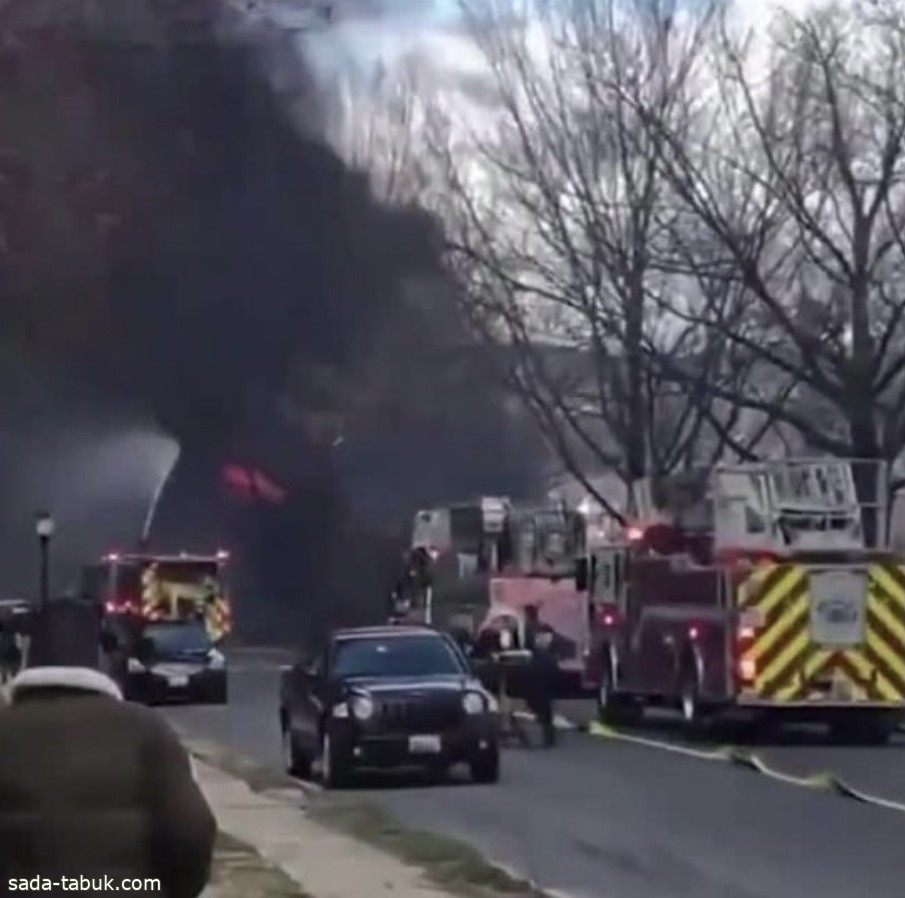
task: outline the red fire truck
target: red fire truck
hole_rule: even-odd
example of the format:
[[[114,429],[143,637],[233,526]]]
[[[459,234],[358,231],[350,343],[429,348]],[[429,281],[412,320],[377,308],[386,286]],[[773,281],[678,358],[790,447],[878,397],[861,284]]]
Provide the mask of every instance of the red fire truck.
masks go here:
[[[413,523],[410,549],[405,558],[405,572],[395,591],[392,615],[397,619],[419,620],[464,633],[475,639],[488,630],[505,628],[522,634],[525,606],[536,605],[540,617],[554,632],[553,648],[565,678],[580,682],[586,609],[584,597],[575,589],[575,560],[583,550],[584,522],[580,514],[557,504],[533,506],[495,497],[486,497],[472,501],[418,512]]]
[[[229,634],[232,627],[231,607],[225,584],[228,554],[222,551],[212,555],[196,555],[185,553],[170,555],[148,553],[128,554],[111,553],[103,557],[98,563],[86,566],[82,572],[82,594],[102,604],[107,614],[149,621],[177,620],[194,615],[202,617],[213,643],[221,643]]]
[[[634,484],[632,526],[610,531],[608,543],[586,556],[577,568],[576,585],[585,595],[590,636],[584,677],[597,694],[600,716],[606,722],[624,722],[638,716],[646,706],[676,707],[689,727],[727,713],[777,721],[824,721],[835,734],[877,744],[888,740],[905,715],[905,566],[887,545],[886,471],[880,463],[801,459],[725,466]]]

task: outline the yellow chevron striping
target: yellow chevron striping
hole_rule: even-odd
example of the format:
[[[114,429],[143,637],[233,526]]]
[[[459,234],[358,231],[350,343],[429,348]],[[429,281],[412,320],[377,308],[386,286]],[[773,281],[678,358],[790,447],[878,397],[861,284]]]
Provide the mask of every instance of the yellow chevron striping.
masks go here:
[[[809,682],[829,660],[833,654],[832,650],[820,649],[816,649],[815,651],[803,666],[804,682]]]
[[[775,569],[776,565],[771,562],[766,564],[761,563],[739,584],[736,597],[737,606],[740,608],[748,607],[749,603],[757,600],[759,588]]]
[[[755,684],[757,691],[763,694],[769,691],[768,687],[793,663],[796,657],[806,650],[809,642],[808,634],[806,628],[802,628],[789,643],[767,667],[758,673]]]
[[[784,599],[798,587],[805,584],[805,572],[803,568],[796,566],[790,568],[787,573],[783,574],[777,582],[763,593],[753,605],[760,609],[765,615],[769,615]]]
[[[752,647],[749,654],[756,659],[763,658],[769,651],[790,629],[801,626],[805,623],[809,613],[807,598],[803,595],[799,595],[781,617],[764,630]]]
[[[869,647],[876,655],[887,667],[889,671],[905,683],[905,661],[900,655],[890,648],[889,644],[874,632],[869,630],[867,636],[867,643]]]
[[[900,610],[905,616],[905,589],[890,573],[885,565],[876,564],[871,566],[869,570],[870,577],[874,584],[879,587]]]
[[[871,589],[868,606],[869,614],[876,615],[888,632],[901,646],[905,646],[905,623],[894,615],[881,596],[877,595],[875,591]]]
[[[861,651],[855,649],[844,652],[845,656],[856,668],[863,681],[868,683],[872,682],[878,698],[885,701],[898,702],[903,698],[898,688],[889,681]]]
[[[798,661],[798,676],[789,676],[774,689],[772,697],[779,701],[789,701],[800,700],[807,691],[806,686],[809,680],[824,666],[832,652],[818,650],[813,644],[809,644],[803,651]],[[788,673],[794,673],[790,669]]]
[[[859,697],[901,703],[905,698],[905,587],[887,565],[870,565],[864,646],[845,650],[825,649],[812,644],[808,625],[810,606],[807,590],[807,566],[767,564],[759,567],[738,587],[738,607],[759,610],[768,622],[746,654],[765,665],[756,676],[755,690],[764,697],[784,701],[794,700],[807,693],[808,685],[826,669],[849,681]]]

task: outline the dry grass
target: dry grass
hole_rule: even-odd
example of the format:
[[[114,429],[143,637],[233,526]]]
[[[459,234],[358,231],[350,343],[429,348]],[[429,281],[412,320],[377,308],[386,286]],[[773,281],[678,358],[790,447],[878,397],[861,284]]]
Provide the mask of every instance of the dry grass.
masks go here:
[[[309,809],[309,817],[394,855],[413,866],[422,869],[431,881],[454,894],[475,898],[545,898],[545,894],[531,883],[516,877],[487,860],[474,848],[453,838],[404,826],[383,809],[373,803],[353,798],[324,795],[313,801]]]
[[[311,898],[295,882],[279,869],[267,863],[253,847],[224,833],[219,833],[217,841],[211,880],[202,898]]]
[[[471,898],[546,898],[545,893],[530,883],[515,877],[486,859],[472,847],[450,837],[406,827],[374,803],[351,796],[321,793],[308,796],[306,811],[310,819],[376,847],[423,871],[428,879],[451,893]],[[185,739],[186,745],[196,757],[242,780],[255,792],[262,793],[301,788],[296,780],[219,744],[203,740]]]

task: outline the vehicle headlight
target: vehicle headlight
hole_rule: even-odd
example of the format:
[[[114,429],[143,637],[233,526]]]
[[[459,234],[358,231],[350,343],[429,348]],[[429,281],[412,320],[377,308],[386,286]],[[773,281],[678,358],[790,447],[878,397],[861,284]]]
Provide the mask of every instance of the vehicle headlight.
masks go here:
[[[332,712],[332,716],[335,718],[345,719],[349,717],[349,706],[344,702],[334,705]]]
[[[220,670],[225,668],[226,662],[225,655],[218,650],[214,649],[210,651],[208,658],[208,665],[211,670]]]
[[[146,670],[145,666],[135,658],[129,658],[127,662],[127,669],[129,673],[141,673]]]
[[[463,708],[466,714],[472,715],[483,714],[487,709],[487,703],[483,695],[476,692],[466,692],[463,697]]]
[[[352,712],[356,719],[364,721],[373,716],[374,712],[374,702],[369,696],[361,695],[357,695],[352,698],[351,703]]]

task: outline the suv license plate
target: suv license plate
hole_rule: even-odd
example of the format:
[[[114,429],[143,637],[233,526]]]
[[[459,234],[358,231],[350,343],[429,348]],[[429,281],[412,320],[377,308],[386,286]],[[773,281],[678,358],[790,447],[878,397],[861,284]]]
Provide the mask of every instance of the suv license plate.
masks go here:
[[[435,754],[441,752],[441,738],[437,735],[419,735],[409,737],[409,751],[413,754]]]
[[[183,687],[187,685],[188,681],[188,675],[170,675],[168,678],[168,682],[171,687]]]

